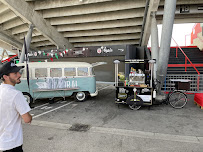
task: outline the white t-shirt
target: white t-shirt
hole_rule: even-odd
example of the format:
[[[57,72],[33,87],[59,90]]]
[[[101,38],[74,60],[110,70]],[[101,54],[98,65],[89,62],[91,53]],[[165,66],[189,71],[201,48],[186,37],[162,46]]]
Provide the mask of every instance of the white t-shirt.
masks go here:
[[[8,150],[22,145],[23,143],[22,121],[21,115],[25,114],[31,110],[23,95],[20,91],[16,90],[14,86],[7,84],[1,84],[0,87],[0,150]]]

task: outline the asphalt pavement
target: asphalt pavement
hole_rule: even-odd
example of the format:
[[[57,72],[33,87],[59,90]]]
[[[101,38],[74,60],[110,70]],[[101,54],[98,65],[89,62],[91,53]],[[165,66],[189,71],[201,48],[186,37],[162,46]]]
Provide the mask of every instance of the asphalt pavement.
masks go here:
[[[47,103],[44,101],[38,101],[35,108],[31,112],[34,118],[31,125],[23,124],[24,134],[24,143],[23,147],[25,152],[203,152],[203,114],[202,116],[203,110],[198,107],[194,104],[194,95],[192,94],[188,95],[188,102],[184,108],[180,109],[175,109],[168,105],[153,105],[149,110],[148,107],[143,107],[139,110],[132,110],[126,105],[120,105],[119,107],[114,103],[115,95],[115,89],[112,85],[106,84],[98,84],[99,92],[98,97],[90,98],[84,102],[75,102],[72,98],[68,98],[64,101],[60,100],[52,104]]]

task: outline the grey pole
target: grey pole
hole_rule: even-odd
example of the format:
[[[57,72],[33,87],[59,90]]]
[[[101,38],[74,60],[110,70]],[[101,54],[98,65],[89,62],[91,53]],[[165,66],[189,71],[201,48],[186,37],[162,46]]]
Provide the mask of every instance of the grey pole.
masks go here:
[[[161,40],[160,49],[158,65],[157,74],[157,79],[159,80],[157,94],[158,92],[157,100],[159,100],[161,96],[161,87],[163,86],[164,80],[166,76],[167,72],[168,60],[169,60],[170,48],[171,39],[173,27],[175,13],[176,7],[176,0],[165,0],[164,9],[163,22]]]
[[[32,23],[29,27],[28,33],[27,34],[25,38],[26,45],[27,49],[27,51],[29,51],[29,47],[31,43],[32,35],[32,33],[34,26]],[[23,43],[23,46],[20,58],[19,63],[23,63],[25,59],[25,47]]]
[[[154,63],[153,76],[153,78],[156,82],[157,76],[157,68],[159,56],[159,44],[158,31],[157,24],[155,16],[156,15],[154,11],[152,14],[151,29],[151,49],[152,59],[155,59],[156,61],[156,63]]]

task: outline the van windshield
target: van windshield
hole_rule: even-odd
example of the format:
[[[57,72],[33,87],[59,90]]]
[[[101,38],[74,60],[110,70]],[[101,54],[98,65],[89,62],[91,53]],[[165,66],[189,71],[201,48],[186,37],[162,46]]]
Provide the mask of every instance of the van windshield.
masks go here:
[[[94,68],[92,66],[90,69],[90,75],[95,75]]]

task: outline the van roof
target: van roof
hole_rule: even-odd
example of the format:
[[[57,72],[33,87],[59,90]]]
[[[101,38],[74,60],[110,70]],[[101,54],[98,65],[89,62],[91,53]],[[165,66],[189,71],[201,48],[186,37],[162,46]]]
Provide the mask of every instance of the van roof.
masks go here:
[[[28,63],[30,68],[34,67],[39,68],[51,68],[49,67],[53,68],[55,68],[64,67],[62,68],[69,67],[92,67],[92,64],[85,62],[30,62]],[[17,64],[17,66],[21,66],[26,64],[24,63],[21,63]]]

